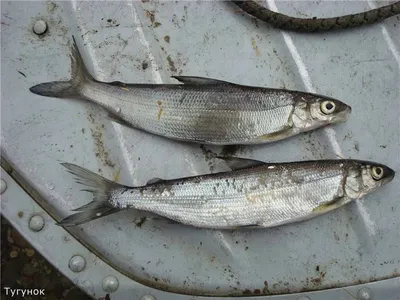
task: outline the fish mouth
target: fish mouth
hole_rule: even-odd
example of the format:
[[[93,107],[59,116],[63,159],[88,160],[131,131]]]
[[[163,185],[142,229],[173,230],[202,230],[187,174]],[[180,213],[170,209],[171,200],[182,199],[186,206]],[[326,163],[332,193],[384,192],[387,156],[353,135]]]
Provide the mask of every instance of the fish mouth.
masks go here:
[[[386,174],[384,180],[385,180],[384,183],[388,183],[392,181],[394,179],[395,175],[395,171],[392,169],[388,167],[386,167],[385,174]]]
[[[345,104],[343,104],[343,106],[342,110],[337,113],[333,118],[331,121],[332,124],[341,123],[342,123],[346,122],[349,118],[351,114],[352,110],[353,109],[349,106]]]

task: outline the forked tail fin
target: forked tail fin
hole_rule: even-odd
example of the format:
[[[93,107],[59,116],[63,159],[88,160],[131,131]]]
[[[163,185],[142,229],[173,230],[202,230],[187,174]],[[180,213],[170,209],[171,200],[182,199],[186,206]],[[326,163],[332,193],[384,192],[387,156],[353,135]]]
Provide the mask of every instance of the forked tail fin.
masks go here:
[[[60,98],[69,98],[80,97],[80,91],[83,85],[87,82],[93,80],[93,78],[87,70],[76,43],[74,36],[72,36],[73,41],[73,45],[71,51],[71,79],[68,81],[56,81],[38,84],[30,88],[31,92],[42,96]]]
[[[61,220],[57,225],[66,226],[73,226],[82,224],[93,220],[119,211],[120,209],[113,206],[109,201],[110,191],[114,189],[124,187],[124,186],[109,180],[84,168],[74,164],[66,163],[62,163],[63,166],[68,169],[68,172],[76,176],[75,178],[79,184],[87,186],[83,191],[91,192],[94,196],[93,201],[78,208],[72,211],[80,211]]]

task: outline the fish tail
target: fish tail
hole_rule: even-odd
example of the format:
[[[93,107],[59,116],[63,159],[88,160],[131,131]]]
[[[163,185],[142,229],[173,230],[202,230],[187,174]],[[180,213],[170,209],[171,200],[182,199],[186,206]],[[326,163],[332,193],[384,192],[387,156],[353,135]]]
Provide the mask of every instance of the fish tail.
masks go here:
[[[73,41],[73,45],[71,49],[71,53],[70,57],[71,61],[71,79],[68,81],[56,81],[38,84],[30,88],[30,91],[35,94],[48,97],[63,98],[75,97],[79,97],[82,86],[89,81],[93,80],[93,78],[87,70],[79,50],[76,43],[74,36],[72,36]]]
[[[104,178],[84,168],[74,164],[66,163],[61,163],[68,171],[70,173],[76,176],[75,178],[77,182],[87,187],[84,191],[92,192],[93,196],[93,201],[78,208],[72,211],[81,211],[67,217],[60,221],[57,225],[64,226],[76,226],[119,211],[120,209],[113,206],[109,201],[110,192],[114,189],[124,187],[124,186]]]

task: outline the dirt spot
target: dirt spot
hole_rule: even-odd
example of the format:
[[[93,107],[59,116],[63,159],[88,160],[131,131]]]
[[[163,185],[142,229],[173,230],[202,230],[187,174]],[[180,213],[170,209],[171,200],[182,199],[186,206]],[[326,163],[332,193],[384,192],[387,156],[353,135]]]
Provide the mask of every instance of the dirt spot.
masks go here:
[[[147,61],[143,61],[142,64],[142,69],[145,70],[149,67],[147,66],[149,66]]]
[[[105,27],[118,27],[120,25],[119,21],[111,19],[107,19]]]
[[[161,26],[161,23],[156,21],[155,18],[155,11],[153,11],[145,10],[145,16],[150,20],[151,24],[151,25],[153,28],[157,28],[157,27]]]
[[[167,35],[165,36],[164,37],[164,41],[168,43],[170,43],[170,37],[171,36]]]
[[[334,231],[334,237],[336,241],[339,241],[340,239],[339,235]]]
[[[141,217],[139,221],[140,222],[134,223],[137,225],[135,226],[141,228],[142,226],[146,221],[147,220],[146,217]]]
[[[243,291],[243,295],[251,295],[252,293],[252,291],[248,289],[246,289]]]
[[[47,9],[49,13],[53,13],[58,7],[58,5],[53,2],[50,2],[49,4],[48,2]]]
[[[168,63],[171,71],[173,72],[177,72],[177,70],[175,66],[174,62],[171,57],[172,56],[168,55],[167,58]]]
[[[17,214],[19,218],[22,218],[24,214],[23,213],[22,211],[19,211],[18,214]]]
[[[321,284],[321,280],[322,282],[321,278],[313,278],[310,280],[313,284],[317,285]]]
[[[203,154],[205,158],[205,160],[208,164],[210,172],[213,172],[215,169],[215,157],[218,155],[212,151],[206,148],[204,144],[200,145],[200,149],[201,149]]]
[[[94,140],[95,148],[95,155],[101,160],[103,164],[112,168],[116,165],[112,162],[112,161],[109,156],[109,152],[104,148],[103,136],[103,132],[97,132],[93,129],[91,129],[92,136]]]
[[[265,281],[264,282],[263,294],[270,294],[270,292],[268,288],[268,283],[269,282]]]
[[[110,157],[109,151],[105,149],[103,137],[104,124],[99,125],[95,120],[93,114],[89,114],[88,116],[88,120],[93,124],[93,128],[90,128],[94,144],[94,149],[96,157],[102,162],[104,166],[108,166],[114,169],[115,165],[115,164]]]
[[[358,142],[354,142],[354,148],[358,153],[359,151],[359,143]]]
[[[240,145],[227,145],[223,147],[221,152],[220,155],[223,156],[227,157],[228,156],[232,156],[238,152],[239,151],[243,149],[244,148]]]

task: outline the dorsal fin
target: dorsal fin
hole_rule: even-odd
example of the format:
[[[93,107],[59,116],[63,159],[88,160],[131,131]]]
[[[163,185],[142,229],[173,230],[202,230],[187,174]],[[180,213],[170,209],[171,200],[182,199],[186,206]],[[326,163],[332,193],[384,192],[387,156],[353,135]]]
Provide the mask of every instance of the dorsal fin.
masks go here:
[[[234,84],[229,82],[216,79],[202,77],[188,76],[170,76],[173,78],[185,84],[207,85],[212,84]]]

